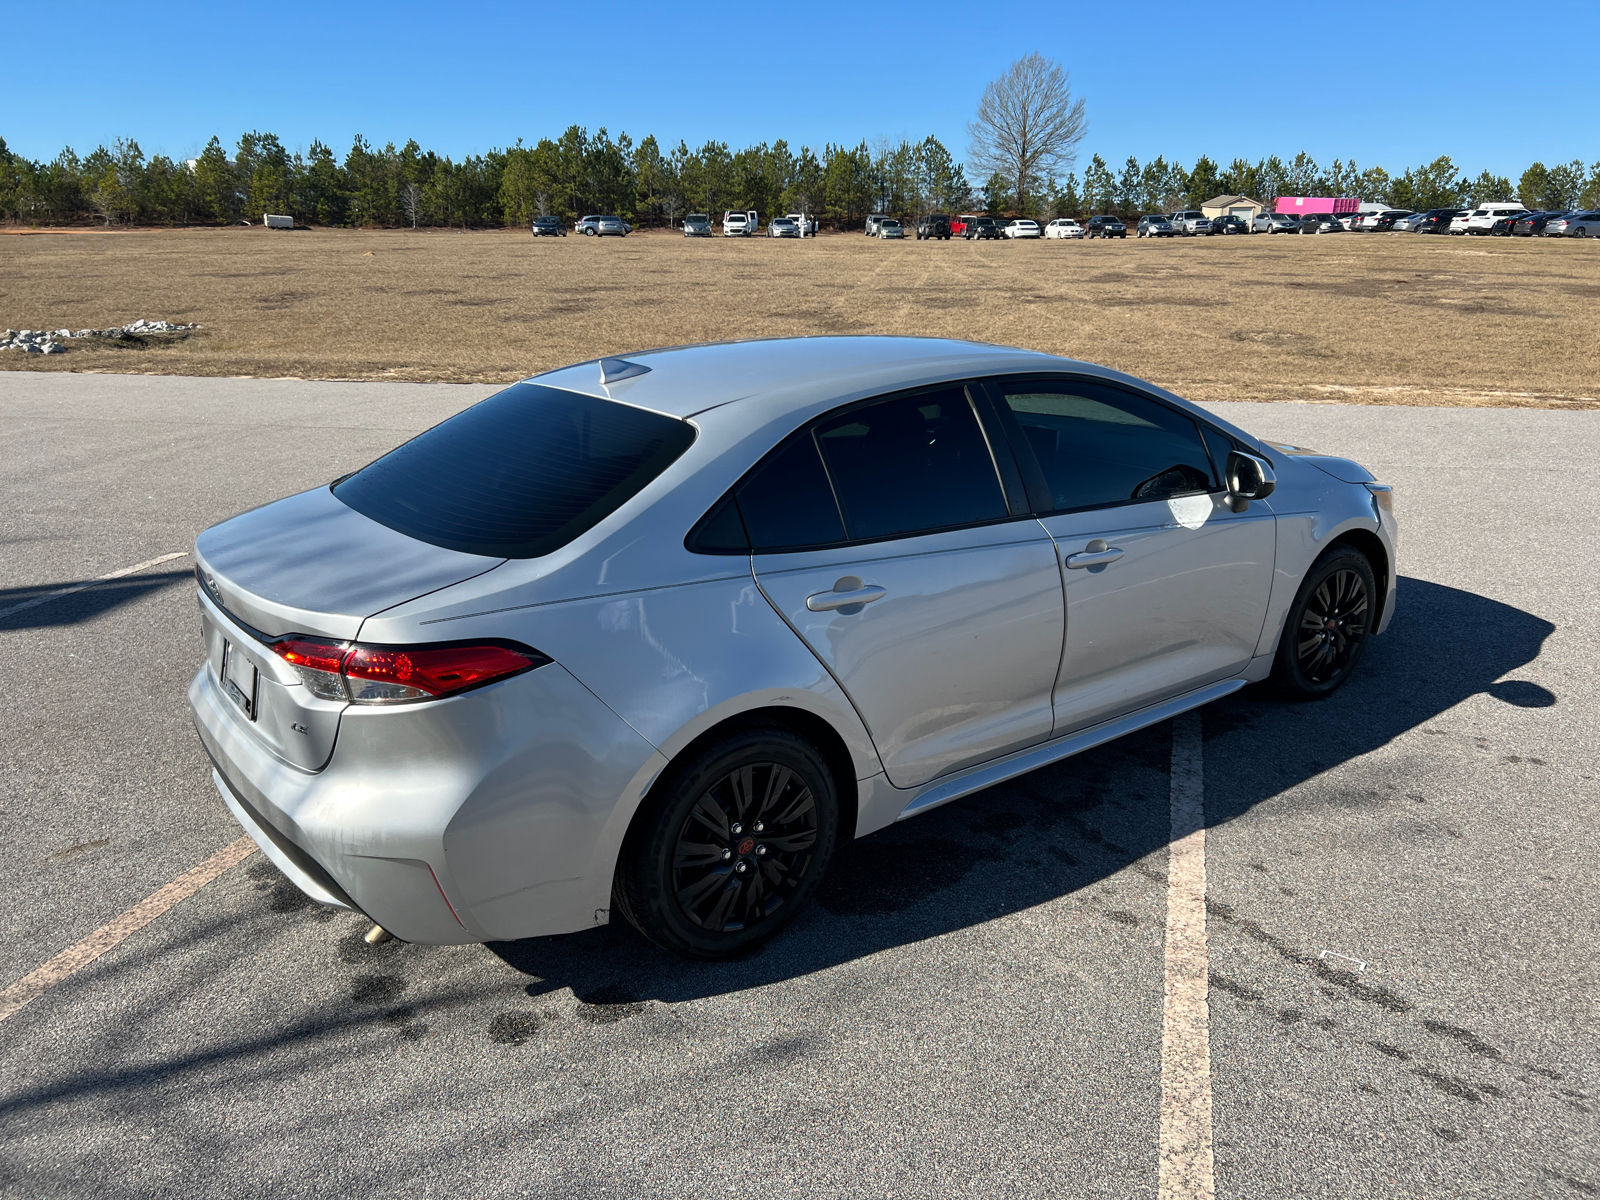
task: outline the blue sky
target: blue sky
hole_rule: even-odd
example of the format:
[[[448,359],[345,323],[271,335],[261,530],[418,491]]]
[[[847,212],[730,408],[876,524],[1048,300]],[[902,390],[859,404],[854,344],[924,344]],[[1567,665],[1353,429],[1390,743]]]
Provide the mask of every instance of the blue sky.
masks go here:
[[[782,137],[799,144],[938,135],[959,158],[967,152],[966,123],[984,86],[1018,56],[1036,50],[1065,64],[1090,116],[1084,155],[1220,159],[1309,152],[1322,163],[1340,157],[1397,171],[1446,153],[1472,175],[1484,167],[1515,177],[1530,161],[1600,160],[1600,79],[1593,33],[1600,10],[1594,0],[1539,11],[1471,0],[1431,9],[1405,5],[1327,6],[1235,3],[1237,19],[1221,22],[1216,3],[1028,8],[932,2],[894,5],[498,4],[424,5],[401,0],[361,13],[285,2],[280,23],[267,19],[273,0],[181,10],[157,17],[139,6],[78,4],[23,51],[15,46],[0,74],[0,138],[29,158],[132,136],[147,153],[192,157],[214,132],[229,146],[247,128],[275,132],[293,149],[320,137],[342,155],[357,132],[376,144],[407,139],[455,156],[557,133],[571,122],[694,145],[713,137],[741,145]],[[0,27],[26,29],[41,19],[38,7],[0,0]]]

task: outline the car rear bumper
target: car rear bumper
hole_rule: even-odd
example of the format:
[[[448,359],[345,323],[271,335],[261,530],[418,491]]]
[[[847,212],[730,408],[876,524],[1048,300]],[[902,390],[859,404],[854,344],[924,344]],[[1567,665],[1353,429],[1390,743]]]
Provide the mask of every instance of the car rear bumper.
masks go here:
[[[659,753],[557,663],[456,697],[414,705],[353,706],[343,715],[333,755],[321,771],[305,771],[278,758],[258,740],[207,664],[192,680],[188,694],[198,734],[214,766],[214,783],[241,827],[305,894],[320,902],[356,909],[404,940],[435,944],[482,942],[575,931],[606,922],[616,853],[633,810],[664,761]]]

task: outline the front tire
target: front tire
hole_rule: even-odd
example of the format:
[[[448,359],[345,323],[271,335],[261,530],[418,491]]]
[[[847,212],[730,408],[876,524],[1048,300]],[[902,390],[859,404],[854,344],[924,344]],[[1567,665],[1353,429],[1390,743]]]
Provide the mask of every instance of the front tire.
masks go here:
[[[1370,638],[1378,600],[1374,571],[1365,555],[1349,545],[1338,545],[1318,559],[1304,579],[1286,618],[1271,676],[1280,693],[1295,701],[1322,700],[1338,689],[1353,672]]]
[[[832,773],[816,747],[786,728],[764,727],[732,732],[671,769],[647,799],[623,844],[614,889],[614,903],[628,920],[655,944],[684,957],[713,960],[742,954],[777,934],[805,904],[828,868],[838,836],[839,806]]]

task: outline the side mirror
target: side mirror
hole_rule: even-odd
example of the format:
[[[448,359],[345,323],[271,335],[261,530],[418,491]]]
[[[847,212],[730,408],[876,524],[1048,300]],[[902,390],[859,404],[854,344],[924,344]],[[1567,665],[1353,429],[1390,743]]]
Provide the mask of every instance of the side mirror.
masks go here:
[[[1270,464],[1263,459],[1240,451],[1230,451],[1226,464],[1226,479],[1229,507],[1234,513],[1241,513],[1247,510],[1251,500],[1261,500],[1272,494],[1276,486],[1275,474]]]

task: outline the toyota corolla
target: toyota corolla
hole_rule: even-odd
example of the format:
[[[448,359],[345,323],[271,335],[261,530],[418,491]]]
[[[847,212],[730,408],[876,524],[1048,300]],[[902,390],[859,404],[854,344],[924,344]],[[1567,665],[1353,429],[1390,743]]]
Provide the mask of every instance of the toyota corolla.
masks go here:
[[[207,656],[188,693],[221,799],[269,858],[311,898],[358,911],[402,939],[431,943],[494,941],[583,930],[621,914],[662,947],[697,958],[736,954],[779,931],[815,890],[837,845],[1270,678],[1289,698],[1318,699],[1337,689],[1393,614],[1397,533],[1390,490],[1354,462],[1259,439],[1168,392],[1109,369],[1018,349],[912,338],[816,338],[677,348],[569,366],[508,387],[344,478],[229,519],[199,536],[195,555]]]

